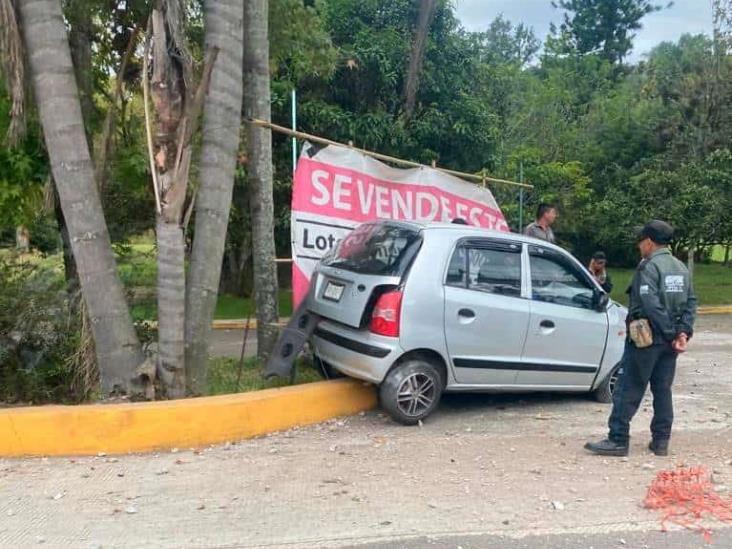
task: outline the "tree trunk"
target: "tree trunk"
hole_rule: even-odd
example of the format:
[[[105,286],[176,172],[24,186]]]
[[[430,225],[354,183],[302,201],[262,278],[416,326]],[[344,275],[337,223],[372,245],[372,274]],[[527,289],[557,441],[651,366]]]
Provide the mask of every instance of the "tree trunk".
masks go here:
[[[194,394],[201,394],[205,389],[208,358],[208,345],[217,298],[234,182],[236,159],[239,144],[242,97],[243,14],[244,0],[220,0],[205,3],[206,48],[218,47],[220,51],[218,61],[213,69],[203,116],[203,136],[200,161],[199,187],[195,212],[195,227],[186,300],[186,364],[188,389]]]
[[[252,226],[254,287],[256,305],[258,354],[262,360],[268,357],[277,339],[278,303],[278,289],[275,257],[272,153],[271,130],[249,123],[247,132],[248,170]],[[247,0],[244,6],[244,109],[246,118],[270,121],[271,115],[268,28],[268,0]]]
[[[423,63],[425,49],[430,26],[435,14],[437,4],[437,0],[417,0],[419,7],[417,23],[411,49],[408,68],[405,83],[405,111],[408,118],[412,116],[416,102],[416,96],[419,85],[419,79]]]
[[[24,38],[34,90],[52,170],[78,270],[81,287],[92,325],[97,361],[100,369],[102,390],[108,394],[116,391],[135,392],[139,389],[134,382],[137,367],[144,363],[141,347],[133,326],[118,274],[99,195],[95,184],[93,168],[89,152],[64,22],[59,0],[20,0],[19,4]]]
[[[192,153],[192,139],[196,132],[218,50],[215,46],[208,48],[200,81],[193,94],[192,62],[183,39],[183,5],[177,0],[159,0],[151,13],[152,33],[151,39],[152,77],[150,83],[150,93],[155,112],[155,136],[148,135],[154,182],[159,201],[157,228],[158,246],[158,296],[159,350],[157,371],[161,378],[167,396],[177,398],[185,395],[185,260],[184,217]],[[147,109],[148,50],[150,42],[146,42],[144,57],[143,82],[145,109]]]
[[[69,23],[69,42],[79,94],[81,109],[90,150],[93,149],[92,132],[92,123],[96,109],[93,98],[93,84],[92,45],[91,41],[93,30],[89,6],[78,0],[70,0],[67,5],[67,19]]]
[[[691,279],[694,275],[695,263],[696,243],[691,243],[688,251],[687,266]]]
[[[73,312],[78,301],[76,298],[79,287],[79,274],[73,254],[68,230],[61,206],[57,187],[55,181],[49,182],[53,187],[53,191],[54,213],[61,236],[64,270],[67,292],[69,299],[69,304]]]
[[[185,247],[183,229],[176,223],[168,223],[160,217],[157,223],[158,269],[157,279],[158,305],[158,374],[165,388],[167,397],[180,398],[185,396],[186,388],[184,361],[185,278]]]

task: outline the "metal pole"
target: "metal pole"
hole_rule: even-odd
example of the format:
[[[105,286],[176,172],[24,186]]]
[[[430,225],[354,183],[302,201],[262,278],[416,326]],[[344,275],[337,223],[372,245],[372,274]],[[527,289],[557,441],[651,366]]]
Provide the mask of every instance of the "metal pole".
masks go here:
[[[296,91],[294,87],[291,92],[291,121],[293,133],[297,131],[297,122]],[[292,164],[293,174],[295,173],[297,162],[297,139],[294,135],[292,138]]]
[[[524,195],[524,188],[520,186],[519,191],[519,232],[523,231],[523,217]],[[519,182],[523,184],[523,161],[520,162],[520,167]]]

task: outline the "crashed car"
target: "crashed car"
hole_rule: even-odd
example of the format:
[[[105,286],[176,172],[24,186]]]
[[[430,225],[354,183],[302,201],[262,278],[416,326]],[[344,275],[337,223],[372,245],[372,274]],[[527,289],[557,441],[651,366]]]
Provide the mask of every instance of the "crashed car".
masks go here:
[[[435,411],[443,392],[501,392],[556,391],[589,393],[602,402],[611,401],[624,344],[626,310],[608,297],[581,263],[561,247],[528,237],[454,224],[427,224],[386,221],[360,225],[338,244],[334,251],[322,259],[313,276],[310,292],[302,308],[317,318],[311,337],[314,353],[327,369],[378,385],[381,405],[398,423],[415,424]]]

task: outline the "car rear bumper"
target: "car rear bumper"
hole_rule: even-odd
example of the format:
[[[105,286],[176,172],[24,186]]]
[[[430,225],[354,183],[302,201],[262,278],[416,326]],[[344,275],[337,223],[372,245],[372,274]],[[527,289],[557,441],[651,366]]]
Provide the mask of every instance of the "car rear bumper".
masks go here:
[[[398,339],[378,336],[364,330],[358,330],[328,321],[322,321],[316,329],[312,337],[314,349],[319,358],[341,372],[349,376],[378,384],[382,382],[392,364],[402,353]]]

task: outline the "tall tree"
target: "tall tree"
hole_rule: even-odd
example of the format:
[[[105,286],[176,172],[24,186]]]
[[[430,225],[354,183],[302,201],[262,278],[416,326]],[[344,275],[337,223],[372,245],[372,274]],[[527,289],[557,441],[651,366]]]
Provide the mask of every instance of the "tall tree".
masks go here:
[[[208,343],[217,298],[231,203],[237,152],[239,143],[242,100],[243,13],[245,0],[220,0],[205,3],[205,36],[206,48],[218,48],[220,53],[212,74],[207,100],[204,108],[203,135],[200,160],[199,187],[195,209],[195,229],[187,289],[186,312],[186,372],[188,391],[198,395],[205,390]]]
[[[65,17],[69,24],[69,41],[79,94],[82,113],[88,138],[92,135],[92,126],[94,115],[96,110],[94,102],[94,73],[92,61],[92,39],[94,31],[92,20],[92,11],[88,0],[67,0],[65,7]],[[94,145],[90,140],[90,150]]]
[[[419,6],[416,27],[414,33],[405,82],[404,94],[405,96],[405,114],[410,118],[414,110],[419,83],[419,78],[423,63],[426,44],[430,26],[435,14],[437,4],[437,0],[416,0]]]
[[[183,3],[178,0],[157,0],[151,15],[150,57],[152,61],[151,71],[147,70],[148,53],[146,45],[143,89],[147,95],[147,80],[150,75],[150,93],[154,111],[155,126],[154,137],[150,136],[150,124],[148,131],[154,189],[157,196],[157,215],[156,230],[158,254],[158,362],[157,371],[167,396],[177,398],[184,396],[186,388],[185,365],[185,243],[184,233],[185,212],[192,153],[192,139],[196,132],[212,68],[218,49],[209,49],[198,89],[194,89],[192,80],[193,66],[185,41]]]
[[[278,305],[278,286],[275,256],[272,151],[271,130],[254,124],[249,124],[247,134],[248,163],[247,168],[250,191],[250,202],[252,225],[254,287],[257,312],[257,330],[258,354],[262,359],[268,356],[277,339]],[[268,25],[268,0],[246,0],[244,8],[244,44],[243,77],[244,111],[246,118],[270,121],[271,115]]]
[[[565,10],[564,20],[560,27],[560,45],[567,51],[574,51],[581,54],[598,53],[604,58],[612,63],[621,62],[632,49],[635,31],[642,27],[641,19],[650,13],[661,10],[662,6],[651,0],[557,0],[552,2],[553,7]]]
[[[514,64],[523,67],[532,61],[539,50],[541,45],[534,33],[533,29],[521,23],[514,25],[502,15],[498,15],[491,23],[487,31],[475,34],[481,45],[485,60],[489,65]]]
[[[91,321],[103,392],[110,393],[115,391],[134,392],[139,389],[135,382],[137,368],[144,362],[141,347],[133,326],[118,275],[100,199],[94,180],[94,171],[90,156],[62,11],[58,0],[20,0],[18,4],[23,36],[34,90],[51,165],[78,270],[82,292]]]

